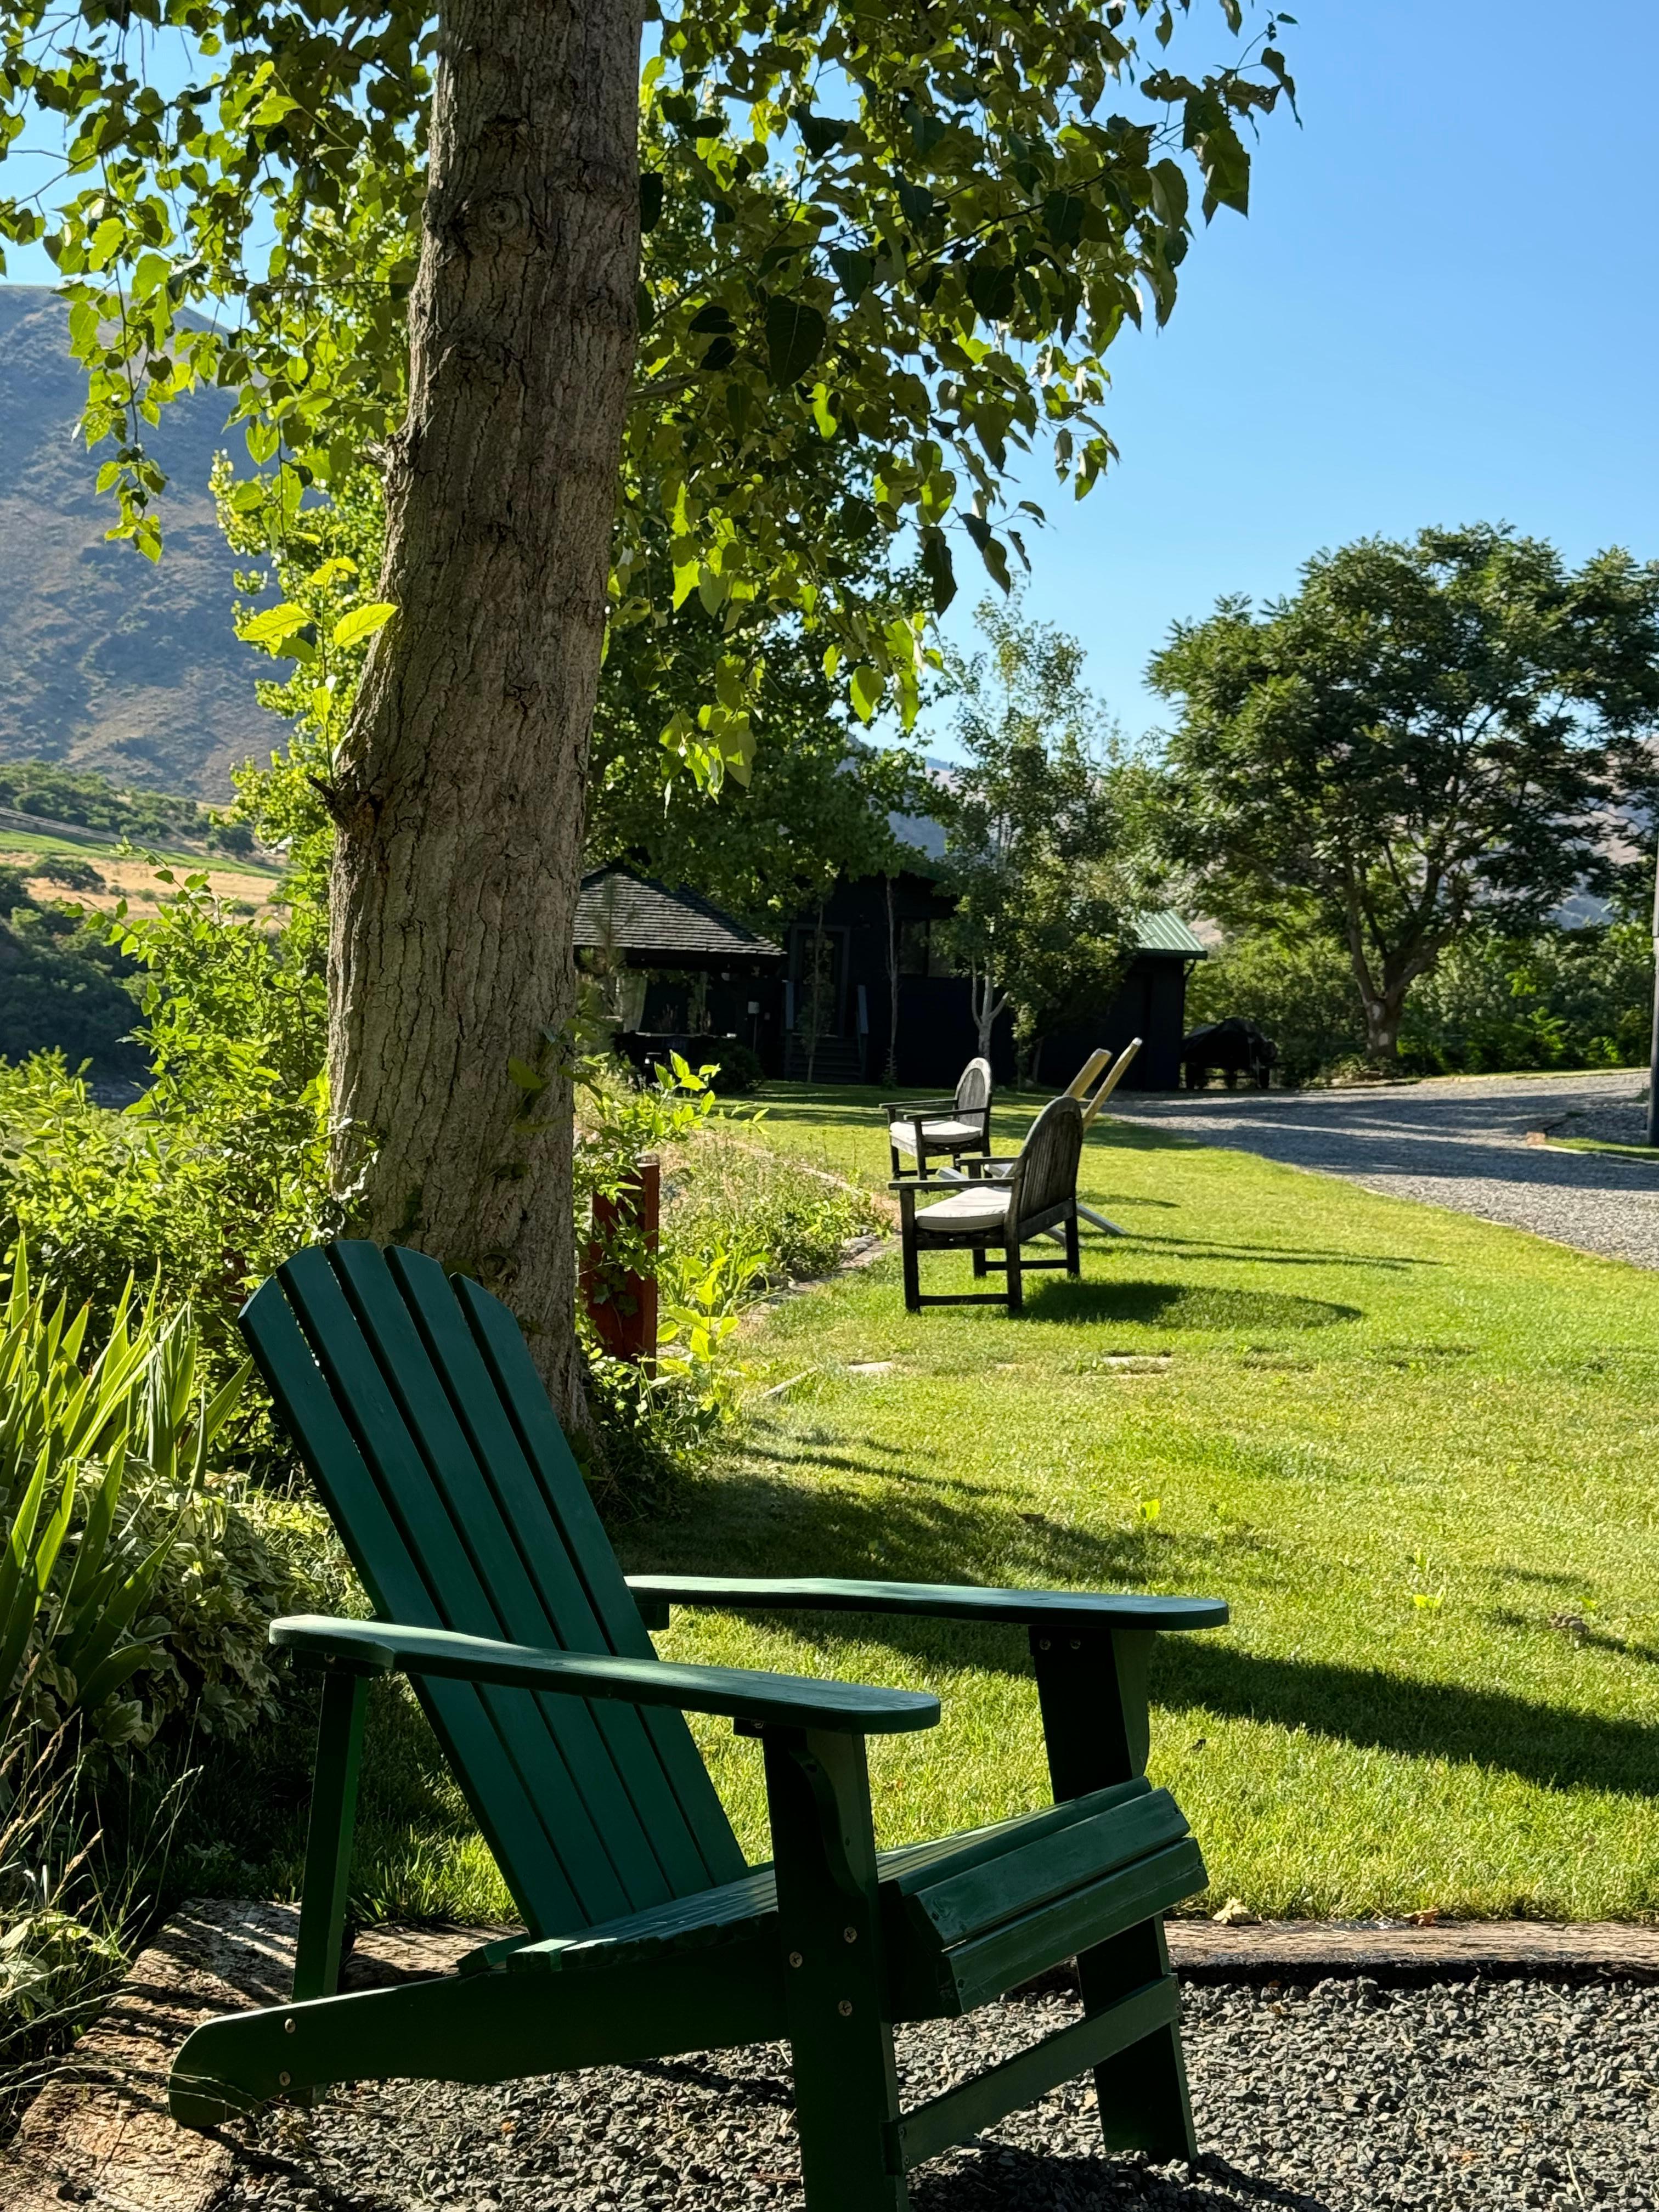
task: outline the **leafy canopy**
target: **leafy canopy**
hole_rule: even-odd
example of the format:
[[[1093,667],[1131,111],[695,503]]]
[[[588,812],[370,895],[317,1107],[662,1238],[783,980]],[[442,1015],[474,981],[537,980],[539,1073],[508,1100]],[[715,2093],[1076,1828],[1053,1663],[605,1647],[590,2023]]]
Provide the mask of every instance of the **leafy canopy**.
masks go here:
[[[1255,614],[1245,599],[1224,600],[1207,621],[1176,626],[1150,670],[1155,689],[1182,705],[1157,813],[1165,848],[1194,878],[1196,895],[1218,920],[1245,925],[1312,916],[1347,945],[1374,1048],[1390,1052],[1406,989],[1471,925],[1521,936],[1578,887],[1607,887],[1612,811],[1638,771],[1659,715],[1659,567],[1609,550],[1570,572],[1553,547],[1498,526],[1424,531],[1408,544],[1367,538],[1306,563],[1300,590]]]
[[[1205,213],[1248,204],[1247,125],[1292,91],[1271,14],[1247,41],[1243,0],[1218,0],[1232,58],[1194,77],[1162,66],[1186,0],[923,0],[896,37],[889,8],[859,0],[674,0],[659,12],[641,88],[641,332],[612,582],[614,627],[653,626],[696,593],[726,641],[701,702],[679,706],[659,733],[672,756],[706,784],[748,763],[761,632],[782,616],[822,635],[829,670],[866,720],[888,700],[911,720],[925,664],[925,610],[872,600],[821,550],[823,514],[800,498],[793,465],[806,441],[844,441],[856,452],[854,498],[882,533],[914,532],[933,608],[949,605],[964,542],[1005,587],[1025,527],[1003,490],[1018,454],[1047,440],[1060,477],[1085,493],[1112,452],[1099,417],[1106,350],[1126,321],[1169,316],[1190,233],[1193,182]],[[437,18],[428,7],[355,0],[15,0],[0,49],[0,152],[34,110],[62,123],[69,153],[59,186],[0,201],[0,238],[44,239],[65,280],[74,346],[89,372],[88,437],[114,441],[99,480],[120,505],[115,532],[155,556],[161,476],[143,441],[162,404],[203,383],[230,394],[253,471],[230,496],[290,527],[308,495],[340,485],[400,420]]]
[[[1112,732],[1082,678],[1084,654],[1077,641],[1052,626],[1024,621],[1018,603],[1005,608],[988,598],[975,611],[989,651],[951,666],[959,698],[956,735],[966,757],[950,775],[945,797],[947,867],[959,901],[949,930],[954,952],[972,972],[975,1008],[984,1047],[997,1016],[1010,1009],[1022,1050],[1074,1010],[1110,997],[1133,951],[1133,905],[1120,853]]]

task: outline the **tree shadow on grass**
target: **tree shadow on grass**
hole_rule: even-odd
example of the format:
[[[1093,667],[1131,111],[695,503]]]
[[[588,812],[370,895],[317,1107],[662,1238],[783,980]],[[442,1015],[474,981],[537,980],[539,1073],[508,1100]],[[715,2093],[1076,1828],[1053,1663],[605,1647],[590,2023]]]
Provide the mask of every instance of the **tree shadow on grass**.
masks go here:
[[[697,1486],[685,1516],[625,1534],[629,1570],[756,1576],[787,1575],[1086,1589],[1178,1589],[1224,1595],[1242,1547],[1271,1548],[1264,1540],[1228,1532],[1171,1532],[1139,1522],[1116,1528],[1082,1528],[1019,1507],[1026,1489],[966,1489],[943,1474],[893,1475],[867,1490],[774,1478],[753,1468]],[[1436,1757],[1513,1773],[1534,1784],[1659,1796],[1659,1729],[1486,1688],[1426,1680],[1382,1670],[1248,1651],[1205,1633],[1161,1637],[1153,1658],[1153,1701],[1165,1707],[1190,1707],[1408,1757]],[[923,1668],[966,1668],[1024,1679],[1031,1668],[1025,1632],[1018,1626],[794,1612],[749,1617],[822,1649],[852,1637],[908,1656]]]
[[[1287,1247],[1221,1239],[1196,1239],[1130,1231],[1133,1243],[1186,1260],[1207,1260],[1349,1267],[1398,1272],[1426,1267],[1443,1267],[1447,1262],[1414,1256],[1360,1255],[1324,1248]]]
[[[1361,1308],[1290,1294],[1140,1280],[1055,1278],[1039,1281],[1028,1293],[1024,1311],[1027,1319],[1062,1323],[1090,1322],[1135,1323],[1163,1330],[1252,1331],[1311,1329],[1363,1319]]]

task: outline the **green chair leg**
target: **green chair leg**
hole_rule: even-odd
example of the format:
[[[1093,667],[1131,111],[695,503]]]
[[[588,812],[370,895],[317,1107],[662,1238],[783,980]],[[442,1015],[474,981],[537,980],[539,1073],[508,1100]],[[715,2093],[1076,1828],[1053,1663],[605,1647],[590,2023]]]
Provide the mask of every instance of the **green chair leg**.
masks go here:
[[[339,1984],[368,1685],[365,1674],[332,1663],[324,1676],[293,1993],[295,2002],[334,1994]]]
[[[907,2212],[908,2189],[895,2153],[898,2096],[890,2024],[884,2013],[876,1861],[863,1741],[851,1736],[769,1728],[765,1732],[767,1783],[775,1866],[785,2005],[793,2061],[797,2118],[807,2212]]]
[[[1130,1630],[1071,1636],[1034,1628],[1030,1635],[1052,1784],[1057,1802],[1131,1778],[1145,1771],[1149,1740],[1147,1682],[1152,1632]],[[1194,2159],[1197,2150],[1178,2024],[1163,2027],[1103,2063],[1096,2072],[1103,2134],[1109,2150],[1140,2149],[1159,2162]],[[1091,2016],[1170,1971],[1162,1923],[1155,1919],[1083,1953],[1077,1963],[1085,2010]]]

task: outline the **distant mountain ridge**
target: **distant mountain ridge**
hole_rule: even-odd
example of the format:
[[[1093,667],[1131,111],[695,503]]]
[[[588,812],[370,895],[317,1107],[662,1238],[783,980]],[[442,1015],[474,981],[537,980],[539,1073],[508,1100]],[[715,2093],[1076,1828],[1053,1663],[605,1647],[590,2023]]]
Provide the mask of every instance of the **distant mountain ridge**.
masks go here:
[[[75,428],[83,399],[82,374],[67,349],[68,307],[47,288],[0,285],[0,601],[6,613],[0,649],[0,759],[40,758],[104,771],[121,784],[222,801],[230,797],[229,769],[251,755],[264,756],[280,738],[280,726],[256,705],[252,684],[271,664],[235,640],[230,620],[236,562],[219,533],[207,484],[214,452],[228,444],[225,398],[205,391],[163,410],[161,427],[148,434],[170,482],[161,507],[166,550],[154,566],[129,546],[102,542],[115,510],[94,488],[103,451],[89,454]]]

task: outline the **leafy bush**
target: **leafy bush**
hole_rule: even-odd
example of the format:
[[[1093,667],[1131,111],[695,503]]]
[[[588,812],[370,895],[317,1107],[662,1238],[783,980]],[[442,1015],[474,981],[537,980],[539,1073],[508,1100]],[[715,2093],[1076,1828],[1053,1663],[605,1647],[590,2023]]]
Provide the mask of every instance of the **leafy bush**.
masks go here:
[[[103,891],[106,888],[106,880],[99,869],[89,861],[76,855],[64,854],[48,854],[37,856],[31,872],[65,889],[91,892]]]
[[[1647,923],[1628,921],[1587,927],[1548,930],[1519,941],[1494,937],[1467,940],[1444,955],[1437,969],[1416,988],[1401,1030],[1401,1057],[1408,1069],[1422,1073],[1498,1072],[1563,1066],[1644,1065],[1649,1056],[1653,992],[1652,944]]]
[[[235,1741],[278,1717],[280,1686],[265,1658],[269,1619],[307,1604],[355,1611],[343,1558],[317,1509],[268,1496],[214,1465],[242,1391],[245,1369],[210,1390],[201,1340],[188,1307],[169,1316],[125,1295],[97,1342],[89,1309],[70,1312],[19,1250],[0,1316],[0,2108],[20,2050],[57,2047],[121,1969],[132,1935],[153,1903],[168,1843],[191,1783],[186,1761],[210,1740]]]
[[[15,884],[15,893],[0,921],[0,1055],[15,1062],[42,1051],[59,1050],[75,1065],[88,1061],[100,1077],[126,1078],[142,1075],[146,1063],[132,1034],[138,1010],[128,981],[132,964],[108,942],[105,928],[74,908],[54,904],[42,907],[23,895],[21,878],[7,867],[0,870],[0,906]]]
[[[143,1036],[155,1073],[150,1090],[124,1113],[102,1109],[60,1053],[36,1054],[17,1067],[0,1067],[0,1243],[22,1237],[74,1305],[88,1300],[108,1314],[130,1272],[158,1285],[163,1308],[193,1300],[211,1337],[227,1340],[230,1316],[251,1285],[293,1250],[330,1228],[337,1217],[327,1196],[325,1085],[320,1074],[325,1025],[325,986],[289,939],[226,917],[198,878],[178,887],[154,919],[135,921],[118,912],[111,931],[142,975]]]
[[[1626,921],[1577,928],[1547,928],[1518,940],[1491,935],[1468,937],[1445,952],[1436,969],[1413,987],[1401,1032],[1401,1070],[1425,1075],[1643,1064],[1648,1054],[1653,989],[1652,948],[1646,921]],[[1236,937],[1196,968],[1189,987],[1187,1013],[1192,1024],[1237,1013],[1257,1022],[1280,1047],[1280,1068],[1291,1083],[1342,1075],[1362,1066],[1365,1031],[1344,948],[1318,933],[1261,932]]]
[[[8,1533],[0,1563],[0,1715],[46,1734],[76,1721],[84,1741],[115,1747],[148,1742],[176,1717],[194,1729],[234,1737],[273,1713],[275,1681],[264,1652],[267,1620],[305,1595],[309,1561],[321,1550],[314,1516],[253,1491],[243,1479],[214,1471],[214,1447],[243,1395],[246,1364],[214,1389],[190,1308],[164,1318],[153,1298],[141,1309],[124,1296],[97,1351],[89,1351],[91,1312],[84,1305],[73,1319],[47,1285],[33,1285],[21,1248],[0,1322],[0,1512]]]
[[[716,1125],[665,1161],[665,1250],[696,1266],[718,1249],[753,1253],[760,1262],[754,1279],[758,1291],[823,1275],[838,1264],[848,1241],[878,1225],[878,1218],[867,1194],[750,1144],[728,1125]]]
[[[711,1078],[714,1090],[721,1097],[747,1096],[757,1087],[764,1073],[759,1055],[749,1047],[734,1040],[720,1042],[718,1047],[720,1056]]]

